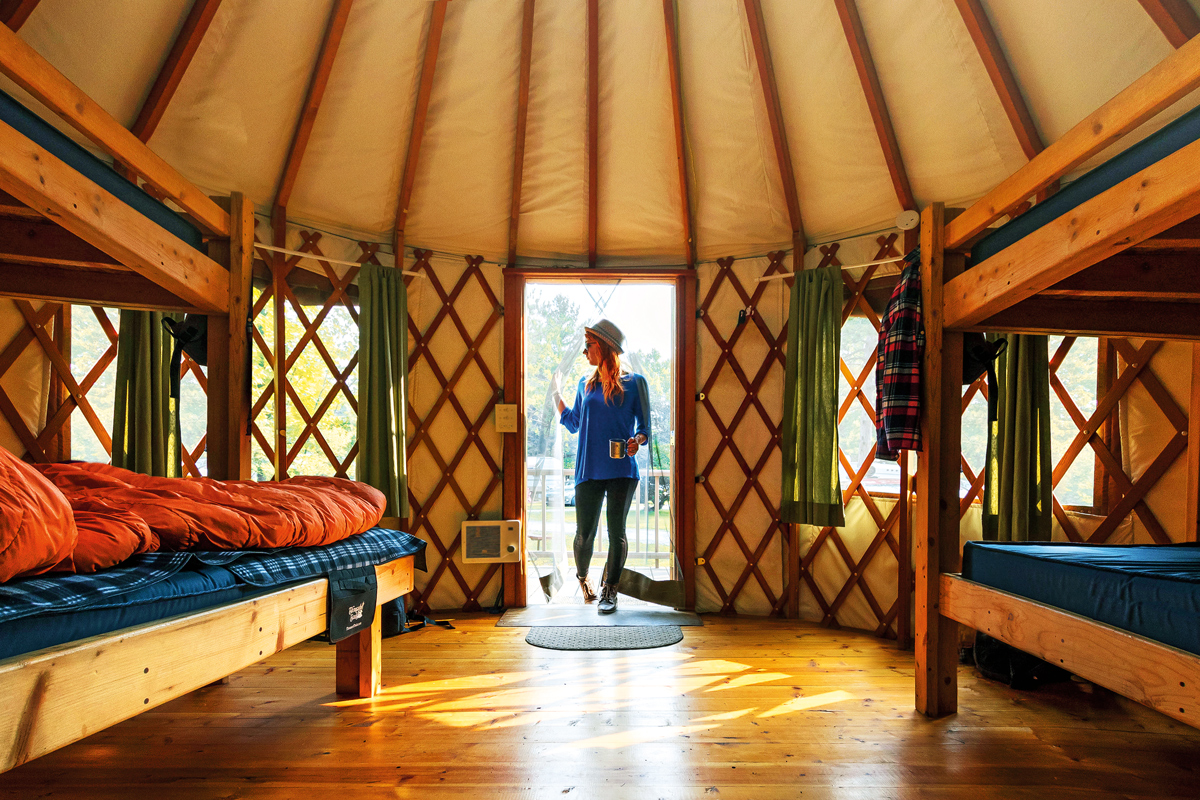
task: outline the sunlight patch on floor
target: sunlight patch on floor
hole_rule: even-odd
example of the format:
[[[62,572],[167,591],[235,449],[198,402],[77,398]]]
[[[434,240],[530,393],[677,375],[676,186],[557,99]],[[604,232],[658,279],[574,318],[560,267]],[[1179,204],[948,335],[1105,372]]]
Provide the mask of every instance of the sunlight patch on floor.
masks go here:
[[[844,701],[859,699],[854,695],[846,691],[838,690],[816,695],[796,698],[792,699],[758,715],[758,718],[766,718],[809,709]]]

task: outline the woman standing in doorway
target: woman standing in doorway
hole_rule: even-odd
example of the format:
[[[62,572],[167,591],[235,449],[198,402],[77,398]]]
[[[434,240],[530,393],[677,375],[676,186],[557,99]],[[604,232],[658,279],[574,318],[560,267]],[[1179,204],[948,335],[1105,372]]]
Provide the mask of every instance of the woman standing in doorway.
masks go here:
[[[575,475],[577,528],[574,545],[577,574],[586,603],[595,602],[596,595],[588,576],[602,504],[606,497],[609,544],[598,609],[602,615],[616,611],[618,584],[627,554],[625,523],[639,480],[639,472],[634,456],[650,437],[648,384],[642,375],[622,371],[619,357],[623,352],[623,333],[611,322],[603,318],[591,326],[585,326],[585,357],[595,369],[591,376],[580,380],[572,409],[567,409],[556,386],[552,387],[561,422],[571,433],[579,432]]]

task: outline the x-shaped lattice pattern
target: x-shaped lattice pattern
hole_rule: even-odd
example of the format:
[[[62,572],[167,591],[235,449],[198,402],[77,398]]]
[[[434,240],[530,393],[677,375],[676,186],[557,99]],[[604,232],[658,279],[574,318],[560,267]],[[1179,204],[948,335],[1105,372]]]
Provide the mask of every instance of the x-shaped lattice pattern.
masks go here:
[[[843,491],[843,503],[858,495],[876,526],[876,532],[860,557],[856,559],[837,528],[830,526],[822,528],[801,561],[801,575],[823,613],[822,624],[836,626],[838,612],[856,587],[877,619],[876,635],[895,637],[894,625],[899,606],[898,597],[885,598],[886,608],[871,588],[865,574],[868,567],[886,547],[897,562],[900,557],[897,536],[901,503],[894,504],[890,513],[885,516],[862,483],[875,460],[874,448],[869,449],[860,464],[854,465],[839,446],[839,460],[850,481]],[[855,404],[859,405],[873,424],[876,418],[873,397],[868,397],[865,387],[876,367],[877,347],[873,347],[862,365],[853,368],[843,359],[839,359],[841,374],[849,388],[839,408],[838,423],[842,422]],[[879,317],[868,304],[865,294],[868,285],[878,269],[878,265],[867,267],[857,281],[841,272],[848,296],[844,304],[841,319],[843,326],[856,312],[870,322],[877,333],[880,327]],[[831,601],[819,587],[814,572],[815,562],[822,550],[831,546],[849,574]],[[872,261],[900,256],[895,247],[897,234],[877,237],[878,249]],[[842,266],[837,254],[840,245],[836,243],[819,248],[823,257],[818,267]]]
[[[465,257],[466,268],[449,291],[430,264],[430,251],[416,250],[413,270],[421,272],[427,277],[440,305],[426,329],[421,331],[410,314],[409,321],[410,352],[409,371],[411,376],[423,359],[440,388],[439,395],[423,418],[409,404],[410,432],[407,453],[410,463],[418,447],[424,447],[442,473],[430,492],[423,498],[416,497],[410,489],[411,532],[429,541],[437,552],[439,561],[415,600],[416,610],[426,610],[439,581],[448,573],[465,597],[464,610],[480,609],[479,597],[499,569],[499,564],[490,564],[477,584],[471,586],[454,560],[454,554],[461,548],[461,530],[438,532],[430,518],[430,513],[444,493],[450,491],[469,520],[477,520],[488,500],[501,486],[499,455],[491,452],[479,435],[500,397],[501,388],[480,349],[501,319],[502,307],[481,269],[482,257]],[[474,419],[469,415],[456,395],[456,388],[473,363],[491,390],[491,397]],[[469,330],[456,308],[456,303],[471,282],[477,283],[491,307],[491,312],[474,333]],[[491,479],[485,486],[464,488],[455,477],[455,471],[472,448],[476,451],[491,472]],[[459,336],[466,347],[458,363],[439,363],[437,354],[447,352],[447,347],[430,347],[438,331],[447,325]],[[436,442],[431,432],[440,414],[453,414],[466,430],[462,442],[454,443],[441,438]]]
[[[768,284],[759,282],[749,294],[733,270],[734,258],[718,259],[718,270],[699,309],[702,326],[712,338],[719,353],[710,373],[701,385],[699,400],[720,436],[720,441],[701,470],[697,481],[722,520],[702,554],[702,567],[722,602],[721,613],[735,613],[735,602],[752,576],[771,606],[773,615],[782,613],[789,594],[789,586],[777,596],[759,566],[768,547],[783,542],[787,528],[779,519],[779,509],[760,481],[764,468],[780,447],[780,422],[771,418],[760,397],[763,385],[772,368],[784,368],[783,351],[787,335],[786,323],[778,334],[771,331],[757,310]],[[747,314],[744,324],[739,324],[727,338],[720,331],[709,312],[723,284],[727,284],[737,295]],[[712,392],[723,368],[730,369],[745,392],[744,398],[728,423],[723,422],[712,400]],[[733,434],[752,409],[771,437],[752,462],[739,450]],[[746,565],[731,586],[727,587],[714,569],[712,559],[727,535],[731,537],[746,560]],[[729,453],[745,478],[735,498],[726,507],[715,488],[713,479],[718,463],[725,453]],[[738,526],[737,515],[751,492],[755,493],[772,521],[752,546],[747,533]],[[751,377],[733,352],[742,338],[757,334],[768,345],[768,354]],[[786,273],[785,252],[770,253],[766,275]]]
[[[338,305],[345,307],[354,323],[358,323],[358,311],[346,292],[358,273],[358,267],[352,267],[340,275],[328,261],[322,260],[323,253],[319,246],[321,233],[300,230],[302,243],[298,250],[316,258],[333,288],[313,317],[286,282],[287,274],[297,267],[302,256],[268,257],[265,262],[273,272],[283,270],[283,300],[295,315],[302,328],[299,337],[290,342],[287,330],[276,330],[271,343],[256,324],[251,336],[273,374],[277,370],[275,352],[285,352],[280,383],[292,408],[300,418],[298,429],[276,425],[277,430],[269,436],[258,422],[269,404],[274,401],[275,420],[286,419],[286,404],[276,399],[276,381],[269,381],[252,405],[252,435],[268,459],[274,464],[277,447],[283,450],[282,477],[286,476],[307,442],[313,440],[324,455],[337,477],[348,477],[358,453],[357,440],[340,458],[319,425],[340,395],[356,415],[358,410],[357,398],[347,382],[359,363],[357,350],[344,366],[339,366],[319,334],[321,325]],[[289,375],[307,347],[312,347],[334,380],[315,409],[309,409]],[[252,308],[252,318],[257,319],[275,298],[275,281],[271,281],[259,295]],[[359,263],[378,264],[379,244],[359,242]]]
[[[1131,512],[1136,514],[1156,543],[1167,544],[1170,538],[1145,501],[1145,496],[1187,447],[1187,416],[1149,368],[1149,363],[1163,342],[1146,340],[1139,349],[1125,339],[1108,339],[1125,364],[1090,416],[1083,415],[1056,373],[1077,340],[1073,337],[1065,337],[1050,362],[1051,386],[1080,431],[1054,467],[1053,484],[1057,486],[1086,445],[1094,451],[1098,467],[1108,476],[1116,490],[1106,517],[1086,539],[1078,530],[1058,500],[1054,499],[1054,513],[1069,540],[1077,542],[1104,543]],[[1127,475],[1119,459],[1108,446],[1101,434],[1102,428],[1135,381],[1140,382],[1176,432],[1135,482]]]

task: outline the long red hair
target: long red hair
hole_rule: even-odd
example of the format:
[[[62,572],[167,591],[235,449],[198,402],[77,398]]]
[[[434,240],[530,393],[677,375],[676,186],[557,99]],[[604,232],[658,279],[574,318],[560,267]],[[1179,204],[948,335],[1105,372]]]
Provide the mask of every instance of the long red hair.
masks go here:
[[[600,362],[584,387],[589,391],[599,384],[602,388],[606,403],[613,404],[614,396],[622,399],[624,391],[620,378],[621,369],[619,355],[604,341],[598,338],[587,337],[589,341],[595,341],[599,347],[601,355]]]

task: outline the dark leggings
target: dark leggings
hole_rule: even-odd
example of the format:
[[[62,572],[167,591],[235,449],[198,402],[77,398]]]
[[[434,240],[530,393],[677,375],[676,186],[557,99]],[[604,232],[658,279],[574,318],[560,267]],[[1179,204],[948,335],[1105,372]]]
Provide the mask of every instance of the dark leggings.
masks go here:
[[[574,551],[578,577],[587,577],[598,527],[601,507],[607,493],[607,520],[609,548],[603,581],[616,584],[619,580],[627,556],[627,541],[625,531],[625,523],[638,483],[637,478],[615,478],[583,481],[576,486],[576,501],[577,531],[574,541]]]

